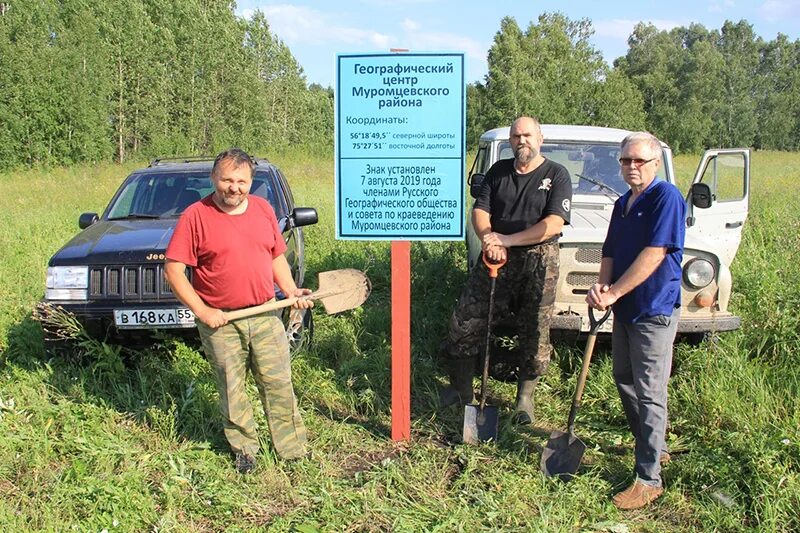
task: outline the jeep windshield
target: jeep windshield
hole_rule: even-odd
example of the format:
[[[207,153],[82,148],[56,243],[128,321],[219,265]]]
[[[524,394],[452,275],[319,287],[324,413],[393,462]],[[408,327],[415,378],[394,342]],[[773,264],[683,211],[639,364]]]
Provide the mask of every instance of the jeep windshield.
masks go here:
[[[214,191],[207,171],[196,172],[167,172],[159,173],[153,172],[135,173],[126,180],[112,201],[107,211],[107,220],[176,218],[191,204],[205,197]],[[276,197],[273,177],[268,172],[257,172],[249,193],[265,198],[275,209],[278,217],[282,216]]]
[[[618,144],[594,143],[551,143],[545,142],[541,148],[541,152],[544,157],[561,164],[569,171],[574,194],[609,196],[614,199],[625,193],[629,188],[622,177],[619,162],[620,149]],[[498,159],[513,158],[513,152],[509,141],[499,142],[499,150]],[[656,176],[657,180],[666,180],[664,165],[661,165]]]

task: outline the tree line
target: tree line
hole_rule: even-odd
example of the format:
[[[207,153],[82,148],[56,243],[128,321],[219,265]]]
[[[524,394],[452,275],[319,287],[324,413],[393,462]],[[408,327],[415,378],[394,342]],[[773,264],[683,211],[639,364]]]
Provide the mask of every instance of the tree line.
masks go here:
[[[233,144],[259,153],[293,145],[328,150],[333,146],[333,89],[307,84],[303,70],[286,45],[271,32],[267,19],[260,11],[247,19],[237,16],[231,0],[19,0],[1,3],[0,33],[0,168],[167,155],[211,154]],[[726,22],[719,31],[696,24],[664,31],[640,22],[629,37],[627,53],[609,66],[590,42],[593,30],[589,19],[572,20],[559,13],[545,13],[523,31],[513,18],[504,18],[488,53],[488,71],[483,80],[467,86],[467,139],[470,147],[486,129],[508,124],[517,116],[529,113],[548,123],[584,124],[650,130],[678,151],[696,151],[706,147],[747,146],[763,149],[800,150],[800,43],[780,34],[771,42],[760,38],[746,21]]]
[[[508,124],[517,116],[531,113],[547,123],[583,124],[647,130],[670,144],[675,151],[690,152],[710,147],[754,147],[759,149],[800,150],[800,41],[791,42],[784,34],[769,42],[756,35],[750,23],[726,21],[720,30],[708,29],[697,23],[663,32],[650,24],[638,23],[628,40],[628,52],[609,67],[589,41],[593,33],[589,19],[574,21],[558,13],[546,13],[523,31],[512,17],[503,19],[488,55],[488,72],[483,81],[468,86],[468,142],[473,144],[483,130]]]
[[[234,2],[223,0],[21,0],[7,3],[0,24],[0,168],[38,164],[67,164],[75,162],[167,155],[212,154],[233,144],[254,151],[297,145],[332,145],[333,92],[307,83],[302,69],[286,45],[271,33],[266,19],[260,11],[247,20],[233,14]]]

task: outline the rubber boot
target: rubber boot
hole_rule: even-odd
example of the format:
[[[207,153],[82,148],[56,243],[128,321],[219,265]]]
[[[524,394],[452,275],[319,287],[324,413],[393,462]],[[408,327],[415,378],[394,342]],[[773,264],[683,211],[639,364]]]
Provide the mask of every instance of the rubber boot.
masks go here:
[[[518,382],[515,411],[514,418],[514,422],[519,425],[527,425],[532,423],[534,419],[534,409],[533,394],[540,376],[536,376],[531,379],[520,378]]]
[[[473,402],[473,392],[472,383],[474,362],[470,359],[450,360],[448,372],[450,380],[450,384],[441,390],[439,399],[441,407],[446,407],[457,404],[467,405]]]

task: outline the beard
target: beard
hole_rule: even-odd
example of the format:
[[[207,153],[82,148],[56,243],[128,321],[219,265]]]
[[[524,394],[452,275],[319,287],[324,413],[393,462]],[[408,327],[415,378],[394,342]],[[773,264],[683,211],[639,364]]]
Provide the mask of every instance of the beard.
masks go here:
[[[516,161],[524,165],[529,163],[536,158],[539,152],[536,148],[528,146],[519,146],[514,150],[514,154]]]
[[[247,196],[247,194],[237,194],[235,195],[227,193],[219,193],[218,197],[225,206],[232,207],[238,207],[243,203]]]

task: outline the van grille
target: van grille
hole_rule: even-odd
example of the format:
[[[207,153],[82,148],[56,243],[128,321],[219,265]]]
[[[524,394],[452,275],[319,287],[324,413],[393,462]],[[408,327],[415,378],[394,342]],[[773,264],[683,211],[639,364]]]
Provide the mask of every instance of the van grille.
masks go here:
[[[141,265],[114,265],[90,267],[89,282],[90,298],[100,299],[147,300],[174,299],[171,289],[164,276],[163,269],[163,264],[149,264]],[[191,269],[187,269],[187,276],[191,281]]]
[[[567,283],[571,286],[588,290],[589,287],[597,281],[598,277],[598,273],[570,272],[567,277]]]
[[[575,258],[576,262],[582,263],[593,264],[597,264],[601,263],[602,257],[602,249],[598,248],[578,248],[575,253]]]

